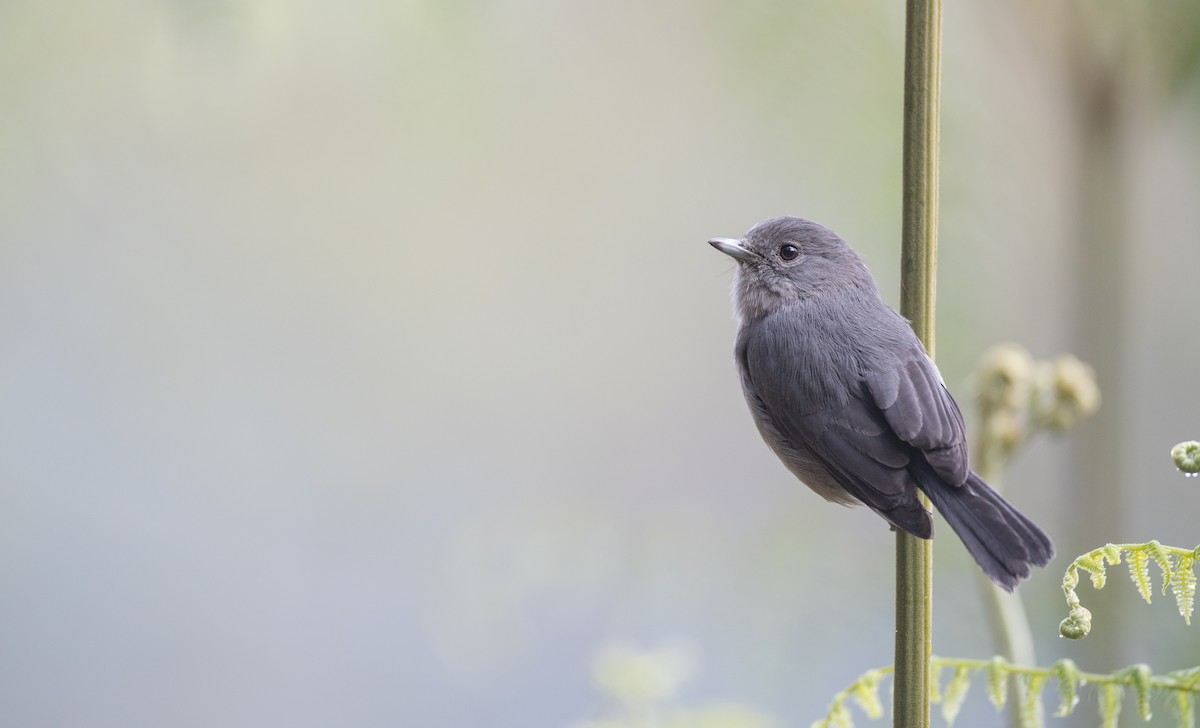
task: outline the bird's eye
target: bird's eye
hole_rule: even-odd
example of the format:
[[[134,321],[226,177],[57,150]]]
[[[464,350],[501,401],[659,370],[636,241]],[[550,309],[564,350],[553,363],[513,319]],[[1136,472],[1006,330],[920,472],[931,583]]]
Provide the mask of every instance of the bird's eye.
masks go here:
[[[780,247],[779,251],[779,255],[783,260],[788,261],[794,260],[799,256],[800,252],[799,248],[795,245],[789,243]]]

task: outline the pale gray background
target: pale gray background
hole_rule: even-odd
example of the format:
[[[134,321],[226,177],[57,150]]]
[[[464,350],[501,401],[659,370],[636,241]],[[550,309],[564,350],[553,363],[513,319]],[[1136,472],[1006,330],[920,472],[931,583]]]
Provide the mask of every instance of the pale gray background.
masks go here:
[[[856,674],[892,659],[892,536],[872,514],[823,504],[777,464],[753,430],[733,373],[728,261],[704,244],[779,213],[809,216],[838,230],[866,256],[890,302],[898,292],[902,3],[403,1],[399,2],[67,0],[0,4],[0,705],[0,723],[15,726],[563,726],[601,714],[604,704],[589,682],[590,657],[611,640],[690,640],[702,661],[685,701],[727,700],[755,707],[786,725],[807,726]],[[1043,358],[1072,349],[1074,146],[1067,76],[1032,4],[947,3],[938,357],[949,385],[969,405],[969,371],[990,344],[1015,339]],[[1008,477],[1012,499],[1063,541],[1147,540],[1194,546],[1200,491],[1170,468],[1169,446],[1200,435],[1195,384],[1200,155],[1194,84],[1137,115],[1127,158],[1134,246],[1124,380],[1104,397],[1124,423],[1126,532],[1094,534],[1074,518],[1067,447],[1041,439]],[[968,560],[954,539],[937,541],[936,652],[989,656]],[[1197,639],[1161,597],[1153,609],[1129,602],[1134,628],[1159,630],[1125,653],[1162,671],[1197,664]],[[1025,587],[1045,661],[1075,649],[1056,638],[1063,557]]]

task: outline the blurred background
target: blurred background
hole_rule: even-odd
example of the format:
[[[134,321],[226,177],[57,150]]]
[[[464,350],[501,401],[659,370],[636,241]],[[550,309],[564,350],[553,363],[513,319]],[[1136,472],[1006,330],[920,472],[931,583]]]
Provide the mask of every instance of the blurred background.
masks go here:
[[[741,398],[732,363],[731,262],[704,244],[780,213],[811,217],[837,230],[863,254],[892,304],[898,291],[903,5],[897,2],[614,2],[303,0],[8,0],[0,9],[0,723],[15,726],[573,726],[611,714],[601,683],[612,651],[662,650],[690,678],[669,692],[680,705],[736,704],[779,726],[808,725],[859,672],[892,661],[892,536],[873,513],[830,506],[797,483],[760,442]],[[1074,555],[1110,540],[1196,544],[1200,490],[1172,468],[1170,446],[1200,436],[1196,380],[1200,202],[1200,11],[1193,1],[950,3],[945,8],[938,361],[970,419],[973,367],[992,344],[1015,340],[1041,359],[1072,351],[1095,367],[1104,400],[1099,414],[1069,436],[1034,441],[1005,478],[1011,499],[1055,536],[1061,556],[1023,587],[1043,663],[1065,655],[1098,672],[1145,660],[1159,673],[1197,664],[1200,636],[1183,626],[1167,597],[1146,608],[1122,576],[1095,598],[1095,636],[1080,644],[1058,640],[1062,570]],[[936,540],[935,653],[976,657],[992,654],[971,562],[953,537]],[[969,702],[979,725],[999,724],[978,686]]]

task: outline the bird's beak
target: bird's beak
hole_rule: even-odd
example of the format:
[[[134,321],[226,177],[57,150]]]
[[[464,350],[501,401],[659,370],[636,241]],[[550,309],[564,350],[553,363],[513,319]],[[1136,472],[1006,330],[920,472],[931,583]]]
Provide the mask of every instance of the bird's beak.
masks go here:
[[[714,238],[707,241],[716,249],[740,261],[747,261],[752,260],[758,256],[743,246],[739,240],[724,238]]]

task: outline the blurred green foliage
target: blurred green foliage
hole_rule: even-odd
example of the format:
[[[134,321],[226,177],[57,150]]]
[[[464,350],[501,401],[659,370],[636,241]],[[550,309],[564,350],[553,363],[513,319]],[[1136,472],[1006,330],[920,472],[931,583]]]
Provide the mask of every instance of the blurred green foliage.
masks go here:
[[[692,678],[698,667],[694,652],[684,647],[667,645],[646,649],[627,644],[616,643],[603,648],[594,659],[592,673],[596,687],[610,704],[604,716],[574,724],[574,728],[771,728],[777,724],[768,716],[750,707],[732,703],[718,703],[695,707],[684,707],[681,691],[687,681]]]

